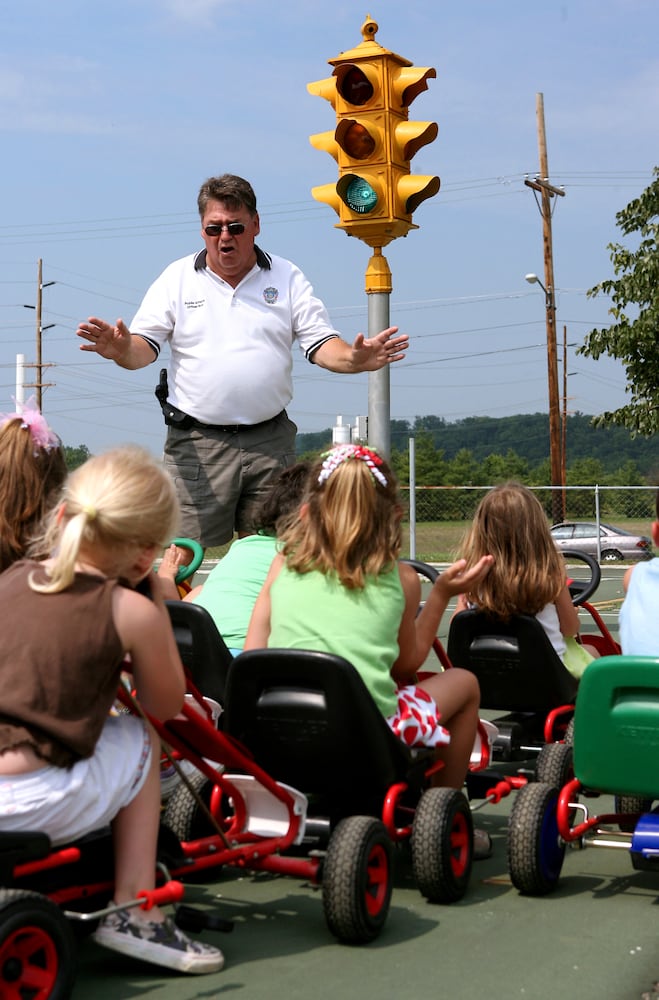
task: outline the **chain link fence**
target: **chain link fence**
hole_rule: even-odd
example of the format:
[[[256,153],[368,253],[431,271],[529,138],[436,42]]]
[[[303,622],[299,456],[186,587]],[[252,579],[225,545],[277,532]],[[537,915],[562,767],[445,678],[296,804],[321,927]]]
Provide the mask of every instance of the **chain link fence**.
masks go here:
[[[479,502],[491,487],[437,486],[400,489],[409,514],[404,521],[404,538],[403,551],[407,551],[410,557],[429,562],[445,562],[454,560],[464,536],[470,525]],[[649,536],[651,522],[656,519],[656,504],[657,488],[648,486],[618,487],[592,485],[586,486],[552,487],[548,486],[528,487],[536,493],[546,512],[550,525],[554,519],[552,515],[557,508],[565,512],[562,520],[589,521],[598,525],[607,523],[636,535]]]

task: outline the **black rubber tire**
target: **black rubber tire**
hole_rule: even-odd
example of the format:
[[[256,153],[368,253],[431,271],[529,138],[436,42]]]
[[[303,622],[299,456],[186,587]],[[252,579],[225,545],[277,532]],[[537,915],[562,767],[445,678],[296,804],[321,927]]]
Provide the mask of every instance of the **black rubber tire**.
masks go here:
[[[619,562],[623,560],[622,553],[615,549],[608,549],[601,552],[601,563]]]
[[[637,796],[621,795],[614,796],[614,811],[618,813],[642,814],[652,810],[653,800]],[[619,829],[624,832],[633,832],[636,825],[636,820],[628,822],[619,822]]]
[[[0,996],[5,1000],[18,1000],[35,997],[39,1000],[66,1000],[70,997],[77,971],[77,951],[75,939],[70,924],[57,905],[39,893],[14,889],[0,889]]]
[[[570,780],[574,777],[573,760],[573,745],[566,743],[552,743],[544,745],[536,761],[535,781],[547,784],[560,790]]]
[[[574,742],[574,718],[572,718],[568,724],[565,732],[564,741],[567,745],[573,746]]]
[[[187,786],[182,781],[172,794],[167,802],[161,817],[162,823],[172,831],[181,842],[193,840],[212,835],[217,832]],[[196,771],[187,777],[190,784],[195,790],[205,805],[209,806],[213,783],[200,772]]]
[[[393,845],[382,822],[370,816],[350,816],[340,821],[331,835],[322,869],[322,891],[324,912],[328,927],[340,942],[350,944],[362,944],[374,940],[380,933],[388,915],[393,883]]]
[[[412,827],[411,846],[413,871],[418,890],[432,903],[451,903],[463,898],[470,879],[473,856],[473,823],[469,804],[462,792],[448,788],[430,788],[423,793],[416,809]]]
[[[565,854],[565,844],[558,836],[556,813],[558,792],[556,788],[544,783],[531,782],[517,792],[510,817],[508,831],[508,862],[511,881],[520,893],[535,896],[546,895],[557,886]]]

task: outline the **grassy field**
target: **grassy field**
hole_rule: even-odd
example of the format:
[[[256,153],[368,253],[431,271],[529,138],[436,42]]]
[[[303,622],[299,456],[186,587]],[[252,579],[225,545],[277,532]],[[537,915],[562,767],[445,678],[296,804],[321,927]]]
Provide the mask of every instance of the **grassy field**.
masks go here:
[[[416,526],[416,535],[415,558],[425,562],[451,562],[457,557],[463,537],[469,526],[468,520],[448,521],[418,522]],[[650,523],[644,519],[634,519],[616,518],[615,525],[634,534],[649,535]],[[410,557],[410,537],[409,524],[404,522],[402,556]],[[225,553],[229,545],[209,549],[206,554],[208,559],[220,559]]]

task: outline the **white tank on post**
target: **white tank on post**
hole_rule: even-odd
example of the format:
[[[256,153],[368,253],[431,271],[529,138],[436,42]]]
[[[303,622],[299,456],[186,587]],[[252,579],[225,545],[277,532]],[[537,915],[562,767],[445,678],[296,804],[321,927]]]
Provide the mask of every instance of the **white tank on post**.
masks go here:
[[[332,430],[332,444],[335,445],[347,444],[351,442],[351,425],[343,423],[343,416],[337,416],[336,421],[337,421]]]

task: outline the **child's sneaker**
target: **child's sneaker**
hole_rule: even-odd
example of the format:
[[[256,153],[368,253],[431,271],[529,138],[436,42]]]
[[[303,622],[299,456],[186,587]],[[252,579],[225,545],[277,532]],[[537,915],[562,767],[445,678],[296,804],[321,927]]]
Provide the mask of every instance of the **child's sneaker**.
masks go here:
[[[219,949],[191,939],[176,927],[171,918],[165,918],[164,922],[149,922],[131,918],[131,911],[123,909],[107,915],[92,936],[96,943],[110,949],[157,965],[187,973],[203,974],[220,971],[224,964],[224,956]]]

